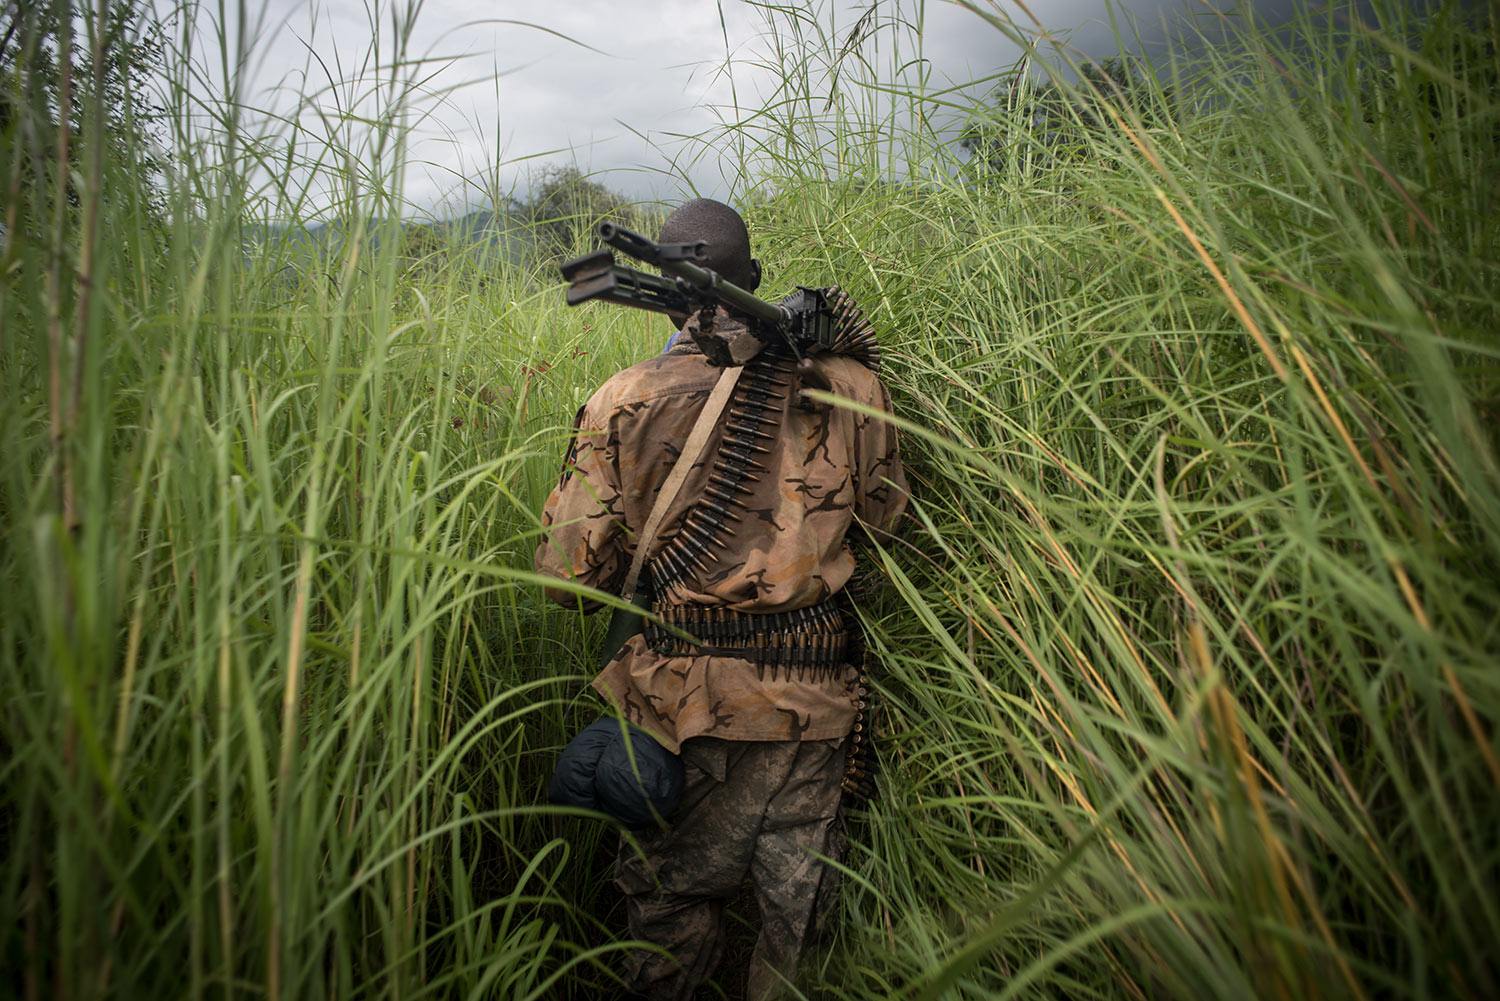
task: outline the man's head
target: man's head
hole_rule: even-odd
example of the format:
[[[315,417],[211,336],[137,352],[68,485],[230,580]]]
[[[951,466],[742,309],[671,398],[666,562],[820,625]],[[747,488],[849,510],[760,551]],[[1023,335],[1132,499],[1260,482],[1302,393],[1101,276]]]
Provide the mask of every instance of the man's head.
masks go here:
[[[752,257],[747,229],[741,216],[729,205],[710,199],[697,199],[686,203],[673,212],[663,225],[658,239],[659,243],[689,243],[704,241],[707,245],[707,260],[700,263],[746,291],[754,291],[761,282],[760,262]]]

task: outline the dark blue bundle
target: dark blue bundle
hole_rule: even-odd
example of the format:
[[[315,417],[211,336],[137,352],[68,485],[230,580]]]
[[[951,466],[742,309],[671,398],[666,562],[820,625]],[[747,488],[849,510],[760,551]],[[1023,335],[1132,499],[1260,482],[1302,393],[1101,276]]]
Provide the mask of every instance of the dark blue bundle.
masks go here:
[[[650,826],[671,815],[681,796],[685,773],[680,759],[665,748],[645,730],[607,716],[586,727],[563,749],[550,783],[549,800],[552,804],[587,808],[608,814],[630,829]]]

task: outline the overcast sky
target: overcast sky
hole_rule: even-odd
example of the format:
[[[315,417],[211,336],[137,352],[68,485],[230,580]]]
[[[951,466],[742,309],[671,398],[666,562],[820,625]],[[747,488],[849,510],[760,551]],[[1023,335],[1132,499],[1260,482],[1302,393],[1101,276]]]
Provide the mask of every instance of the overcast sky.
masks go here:
[[[736,0],[496,0],[428,0],[417,8],[406,58],[424,62],[408,74],[422,79],[404,191],[414,211],[447,214],[486,203],[492,189],[523,191],[529,171],[547,164],[576,164],[614,189],[638,198],[677,199],[690,191],[722,197],[732,194],[713,157],[681,136],[711,134],[728,107],[753,108],[768,91],[773,53],[765,7]],[[392,12],[406,10],[384,2],[376,25],[366,0],[269,0],[250,51],[245,103],[285,114],[300,100],[331,108],[373,91],[372,46],[381,64],[393,58]],[[1014,44],[973,12],[947,2],[912,3],[876,0],[880,19],[922,20],[921,51],[935,86],[981,78],[1013,65],[1020,54]],[[1099,58],[1115,50],[1104,0],[1032,0],[1026,6],[1082,52]],[[842,42],[871,2],[827,1],[813,4],[807,31],[822,31]],[[880,66],[915,55],[914,32],[888,28],[863,43],[862,54]],[[1124,5],[1149,37],[1160,38],[1163,21],[1183,16],[1188,0],[1130,0]],[[1030,24],[1014,0],[986,6]],[[325,126],[306,103],[299,120],[314,132]],[[1256,0],[1260,8],[1286,7],[1286,0]],[[1203,0],[1191,0],[1201,19]]]

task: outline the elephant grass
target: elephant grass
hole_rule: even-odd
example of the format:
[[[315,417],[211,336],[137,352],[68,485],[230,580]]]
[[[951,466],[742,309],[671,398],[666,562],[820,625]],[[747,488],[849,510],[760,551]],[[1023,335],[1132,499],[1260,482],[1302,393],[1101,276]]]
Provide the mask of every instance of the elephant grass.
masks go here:
[[[881,793],[855,820],[841,908],[806,990],[824,997],[1488,997],[1496,991],[1497,761],[1500,484],[1493,431],[1497,402],[1496,21],[1449,8],[1419,20],[1392,2],[1369,25],[1309,16],[1276,32],[1250,23],[1100,100],[1106,120],[982,167],[962,157],[936,123],[973,101],[936,79],[913,32],[924,10],[882,11],[855,31],[828,12],[766,6],[765,58],[782,88],[701,141],[727,159],[769,276],[768,289],[840,281],[877,321],[914,492],[902,538],[866,552],[857,591],[875,662]],[[598,709],[584,694],[596,624],[544,601],[529,560],[574,410],[609,373],[660,348],[662,322],[627,310],[566,310],[551,271],[454,243],[413,248],[394,225],[418,73],[406,15],[373,21],[372,60],[317,135],[247,111],[237,82],[208,73],[183,36],[170,71],[176,174],[162,218],[146,210],[147,180],[84,150],[70,184],[16,165],[44,161],[55,137],[10,129],[4,167],[26,183],[25,222],[4,232],[1,558],[12,593],[0,626],[6,970],[22,996],[589,997],[610,989],[620,950],[602,827],[542,806],[551,756]],[[1022,112],[989,105],[987,127],[1023,135]],[[983,8],[997,37],[1047,41]],[[285,225],[333,221],[314,251]]]

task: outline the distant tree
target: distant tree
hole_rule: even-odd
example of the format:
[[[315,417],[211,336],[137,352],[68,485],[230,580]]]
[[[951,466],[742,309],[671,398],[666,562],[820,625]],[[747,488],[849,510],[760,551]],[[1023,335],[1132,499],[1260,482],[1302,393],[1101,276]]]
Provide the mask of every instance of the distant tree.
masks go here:
[[[1171,88],[1158,84],[1132,60],[1114,57],[1081,65],[1079,82],[1066,85],[1053,78],[1039,83],[1028,74],[1028,64],[992,92],[989,105],[976,114],[960,135],[960,146],[970,152],[977,167],[994,173],[1078,156],[1083,151],[1097,148],[1097,138],[1117,130],[1116,113],[1128,120],[1127,110],[1147,128],[1159,125],[1174,114]]]
[[[0,165],[16,190],[7,216],[11,219],[38,194],[45,199],[51,187],[36,190],[55,176],[59,151],[65,149],[69,173],[85,168],[95,143],[103,145],[102,163],[111,180],[103,186],[106,196],[125,193],[146,198],[142,207],[159,220],[164,217],[165,198],[161,182],[167,161],[160,135],[165,113],[150,84],[165,57],[166,33],[149,0],[108,0],[96,44],[91,46],[87,26],[96,23],[94,9],[63,0],[46,3],[11,0],[0,11]],[[72,184],[65,185],[68,198],[76,203],[77,193]]]
[[[518,216],[531,231],[538,258],[545,260],[569,256],[578,248],[591,243],[590,234],[599,223],[606,220],[629,224],[629,204],[626,198],[590,178],[574,166],[551,166],[544,169],[534,183],[530,198],[519,209]]]
[[[448,262],[450,242],[446,235],[433,226],[409,221],[402,228],[402,261],[408,276],[430,277],[441,272]]]

